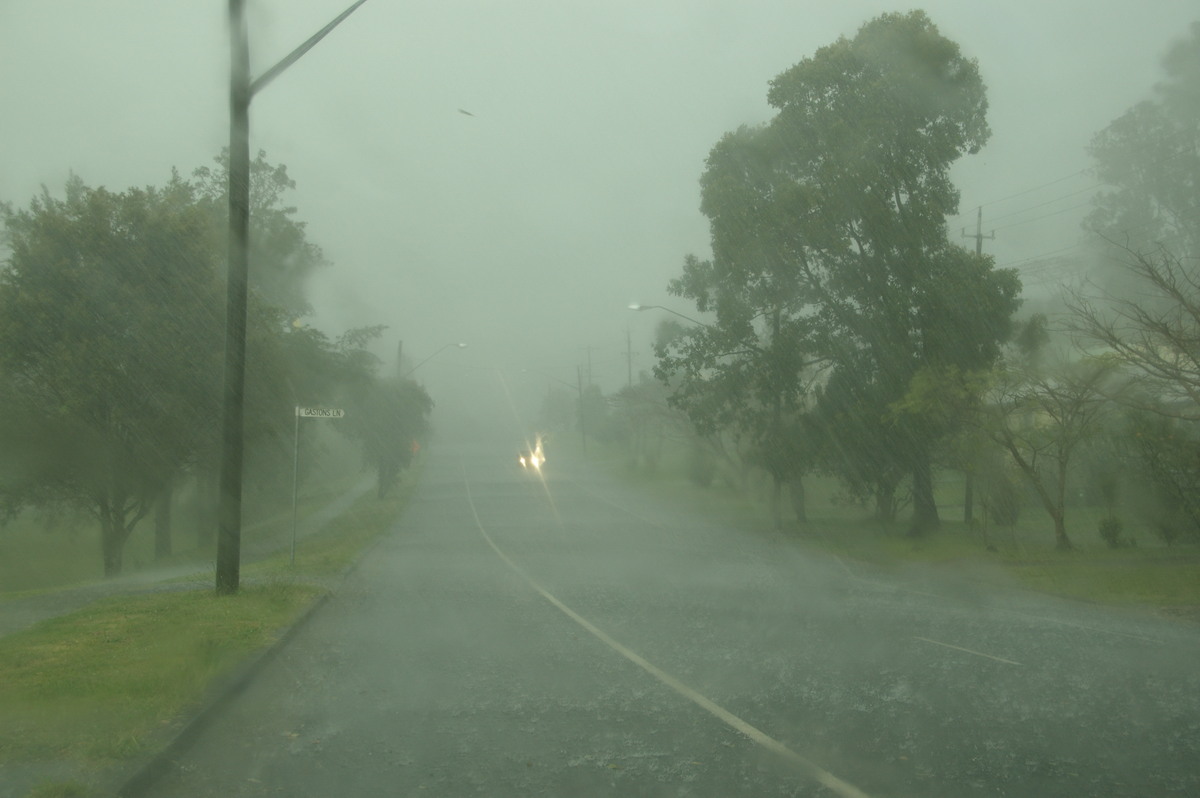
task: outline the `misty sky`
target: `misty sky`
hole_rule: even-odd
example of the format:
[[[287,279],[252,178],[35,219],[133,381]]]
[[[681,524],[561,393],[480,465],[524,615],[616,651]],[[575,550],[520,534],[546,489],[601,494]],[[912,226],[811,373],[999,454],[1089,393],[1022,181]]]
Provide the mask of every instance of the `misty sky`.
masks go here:
[[[978,62],[988,88],[992,141],[956,168],[964,215],[956,226],[974,229],[976,205],[984,205],[984,231],[998,230],[985,247],[1001,265],[1025,267],[1031,288],[1054,281],[1030,260],[1069,253],[1081,242],[1078,221],[1093,186],[1085,148],[1093,134],[1153,90],[1162,55],[1200,13],[1188,0],[931,0],[917,6],[870,0],[811,2],[772,0],[518,0],[483,2],[371,0],[253,101],[251,147],[286,165],[298,186],[291,199],[333,264],[309,286],[318,326],[334,334],[350,326],[388,324],[387,351],[401,338],[414,363],[455,340],[470,346],[445,350],[417,372],[442,407],[466,406],[487,395],[506,407],[505,385],[522,424],[552,380],[573,384],[590,353],[594,378],[608,393],[626,378],[626,328],[632,330],[634,372],[652,367],[649,342],[658,314],[628,312],[631,301],[692,311],[664,290],[687,254],[708,255],[708,226],[698,210],[698,181],[707,152],[724,132],[771,117],[764,95],[770,78],[881,12],[918,7]],[[160,0],[0,0],[0,199],[24,206],[43,183],[58,193],[70,171],[111,190],[165,182],[173,165],[187,175],[227,144],[228,47],[222,0],[171,2]],[[253,73],[263,71],[347,6],[350,0],[249,0]]]

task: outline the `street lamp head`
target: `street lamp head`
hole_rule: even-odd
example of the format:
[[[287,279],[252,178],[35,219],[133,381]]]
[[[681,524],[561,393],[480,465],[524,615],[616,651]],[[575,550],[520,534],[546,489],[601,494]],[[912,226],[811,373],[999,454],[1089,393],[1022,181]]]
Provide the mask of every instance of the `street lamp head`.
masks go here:
[[[403,374],[401,378],[405,378],[412,374],[415,370],[447,349],[454,347],[461,349],[467,348],[467,344],[462,342],[452,342],[445,345],[440,348]]]
[[[693,318],[684,314],[661,305],[642,305],[638,303],[633,303],[628,306],[629,310],[636,311],[644,311],[652,309],[661,310],[686,320],[694,324],[704,327],[711,327],[711,325]]]

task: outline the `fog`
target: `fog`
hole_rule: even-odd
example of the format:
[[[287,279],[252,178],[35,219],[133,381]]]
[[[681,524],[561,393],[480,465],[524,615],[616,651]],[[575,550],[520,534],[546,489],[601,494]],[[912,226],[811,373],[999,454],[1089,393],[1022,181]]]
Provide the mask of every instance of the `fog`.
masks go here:
[[[796,3],[792,2],[408,3],[372,0],[258,96],[251,107],[251,147],[286,165],[297,186],[290,199],[331,262],[308,286],[316,326],[331,332],[373,322],[390,326],[380,349],[392,352],[399,339],[414,364],[451,342],[468,343],[432,358],[417,373],[445,413],[493,397],[501,419],[525,419],[553,380],[574,384],[579,368],[607,393],[652,364],[653,313],[631,314],[631,301],[690,310],[664,292],[686,253],[706,254],[709,229],[698,209],[698,180],[708,151],[724,132],[771,117],[764,94],[770,78],[883,11],[903,9],[891,2]],[[114,190],[163,183],[173,167],[185,175],[210,161],[227,141],[228,47],[223,3],[41,1],[0,5],[0,199],[22,206],[44,185],[59,193],[69,173]],[[1027,271],[1027,291],[1052,284],[1058,276],[1036,261],[1080,246],[1079,220],[1094,184],[1085,148],[1091,136],[1152,90],[1166,46],[1183,35],[1196,9],[1175,0],[1084,2],[930,0],[922,5],[942,31],[978,62],[988,89],[993,137],[983,152],[956,165],[962,216],[950,223],[974,232],[976,206],[984,206],[985,251]],[[259,74],[344,8],[337,0],[260,0],[250,3],[252,73]]]

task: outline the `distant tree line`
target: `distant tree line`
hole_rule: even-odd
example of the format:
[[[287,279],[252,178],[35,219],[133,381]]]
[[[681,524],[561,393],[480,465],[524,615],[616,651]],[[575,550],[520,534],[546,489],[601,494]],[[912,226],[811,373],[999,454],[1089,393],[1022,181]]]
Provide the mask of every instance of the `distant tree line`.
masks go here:
[[[154,512],[158,554],[171,552],[170,511],[172,495],[186,482],[202,496],[201,546],[215,537],[216,474],[220,442],[219,421],[223,350],[227,154],[221,153],[213,167],[198,168],[188,180],[173,172],[165,185],[114,192],[71,176],[61,198],[44,189],[23,208],[2,205],[6,256],[0,269],[0,403],[0,512],[9,517],[28,507],[84,509],[98,521],[105,575],[120,573],[125,542],[144,518]],[[433,402],[418,384],[380,375],[379,362],[367,349],[384,327],[366,327],[332,338],[299,320],[310,312],[304,297],[305,279],[327,261],[283,197],[294,185],[283,165],[271,165],[261,151],[251,166],[251,293],[247,324],[246,450],[248,484],[278,487],[289,479],[295,405],[338,404],[348,409],[340,430],[362,443],[364,455],[378,471],[381,495],[411,458],[413,441],[424,437]]]

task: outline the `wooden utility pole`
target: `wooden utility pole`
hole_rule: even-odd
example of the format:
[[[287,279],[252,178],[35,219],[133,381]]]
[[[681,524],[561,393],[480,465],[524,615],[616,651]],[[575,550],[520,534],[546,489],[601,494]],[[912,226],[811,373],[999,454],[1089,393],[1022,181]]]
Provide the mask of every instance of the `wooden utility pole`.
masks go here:
[[[976,255],[982,255],[982,242],[984,238],[995,239],[995,230],[986,236],[982,235],[982,208],[980,205],[977,210],[977,228],[975,234],[969,236],[966,232],[966,228],[963,228],[962,236],[965,238],[974,238],[976,242]]]
[[[964,502],[963,521],[969,525],[973,525],[973,501],[974,471],[972,466],[965,471]],[[982,256],[982,243],[984,238],[995,240],[995,230],[986,236],[982,235],[982,205],[977,208],[977,227],[974,235],[968,235],[964,227],[961,235],[965,238],[974,238],[976,245],[976,256]],[[985,544],[986,542],[986,512],[985,510],[984,528]]]
[[[223,427],[216,565],[216,593],[235,594],[239,588],[243,465],[243,433],[248,266],[249,195],[249,106],[251,97],[248,40],[244,12],[245,0],[229,0],[229,19],[231,40],[230,125],[228,191],[229,228],[226,327],[224,366]]]

